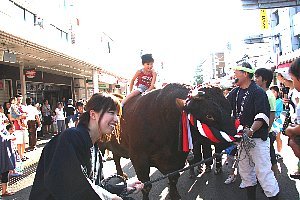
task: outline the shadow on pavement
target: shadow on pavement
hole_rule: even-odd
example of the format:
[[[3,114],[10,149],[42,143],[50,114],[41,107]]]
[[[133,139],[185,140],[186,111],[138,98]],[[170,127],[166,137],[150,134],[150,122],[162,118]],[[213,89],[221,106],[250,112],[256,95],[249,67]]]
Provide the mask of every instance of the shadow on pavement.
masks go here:
[[[12,196],[6,197],[2,197],[3,200],[28,200],[31,189],[31,186],[29,186],[25,188],[21,190],[20,190]],[[0,198],[1,200],[1,196]]]

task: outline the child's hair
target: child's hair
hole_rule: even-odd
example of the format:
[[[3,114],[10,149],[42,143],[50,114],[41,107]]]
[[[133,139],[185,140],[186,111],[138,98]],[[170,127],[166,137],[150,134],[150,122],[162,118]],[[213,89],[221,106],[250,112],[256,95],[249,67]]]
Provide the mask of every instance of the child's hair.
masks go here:
[[[264,68],[260,68],[256,70],[255,73],[256,76],[260,76],[262,77],[262,81],[267,81],[266,84],[267,89],[270,85],[273,79],[273,72],[271,70]]]
[[[80,116],[80,123],[87,128],[89,123],[90,117],[90,111],[93,110],[96,112],[100,112],[101,114],[100,113],[99,123],[105,113],[106,112],[111,110],[112,111],[117,111],[120,115],[121,109],[120,103],[119,101],[115,96],[105,93],[97,93],[93,95],[87,103],[86,106],[86,112],[85,112],[81,115]]]
[[[142,62],[142,64],[154,62],[154,60],[152,56],[152,54],[145,54],[141,56]]]
[[[9,123],[6,127],[7,132],[10,128],[11,129],[14,125],[13,124]]]
[[[77,108],[81,106],[85,106],[84,105],[81,101],[77,101],[79,102],[76,102],[75,107]]]
[[[272,87],[271,85],[270,90],[273,90],[277,92],[278,94],[279,92],[279,87],[275,85],[273,86]]]
[[[294,63],[292,63],[290,68],[289,69],[289,73],[295,76],[297,79],[298,81],[300,78],[300,58],[297,58],[297,59],[292,62]]]
[[[277,96],[276,99],[282,98],[281,97],[281,95],[279,87],[276,85],[274,85],[272,86],[268,89],[273,90],[277,92]]]
[[[28,97],[27,99],[26,97],[26,104],[28,105],[32,105],[33,101],[32,103],[32,98]]]

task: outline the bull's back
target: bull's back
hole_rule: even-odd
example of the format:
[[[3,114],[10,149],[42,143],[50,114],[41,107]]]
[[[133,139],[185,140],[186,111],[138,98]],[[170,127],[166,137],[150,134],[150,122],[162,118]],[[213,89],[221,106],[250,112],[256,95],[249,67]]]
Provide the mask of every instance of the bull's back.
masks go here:
[[[135,154],[138,152],[144,155],[147,155],[150,161],[151,165],[157,167],[161,172],[168,171],[170,167],[170,162],[175,167],[183,164],[182,159],[185,155],[183,153],[178,151],[178,140],[180,112],[176,105],[176,98],[184,98],[188,92],[184,90],[177,94],[173,92],[167,94],[160,90],[156,90],[143,96],[138,96],[129,101],[125,106],[123,118],[121,126],[123,135],[127,138],[127,143],[129,151],[129,154]]]

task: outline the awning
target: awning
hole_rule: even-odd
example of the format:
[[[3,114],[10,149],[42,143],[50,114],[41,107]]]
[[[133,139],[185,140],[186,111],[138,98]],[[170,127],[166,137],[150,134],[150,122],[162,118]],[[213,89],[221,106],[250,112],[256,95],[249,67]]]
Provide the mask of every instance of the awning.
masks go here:
[[[278,65],[277,68],[277,69],[282,68],[289,68],[290,67],[292,62],[286,62],[288,63],[283,63]]]

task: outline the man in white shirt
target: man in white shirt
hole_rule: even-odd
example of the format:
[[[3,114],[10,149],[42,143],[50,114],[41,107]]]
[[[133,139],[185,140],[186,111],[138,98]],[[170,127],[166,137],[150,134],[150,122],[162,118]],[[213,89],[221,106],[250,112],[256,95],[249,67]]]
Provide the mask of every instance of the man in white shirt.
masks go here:
[[[30,98],[26,98],[26,105],[27,105],[25,109],[27,114],[27,121],[29,136],[29,148],[30,150],[34,150],[36,145],[37,139],[37,125],[40,126],[40,121],[38,115],[39,114],[37,109],[36,107],[32,105],[32,99]]]

